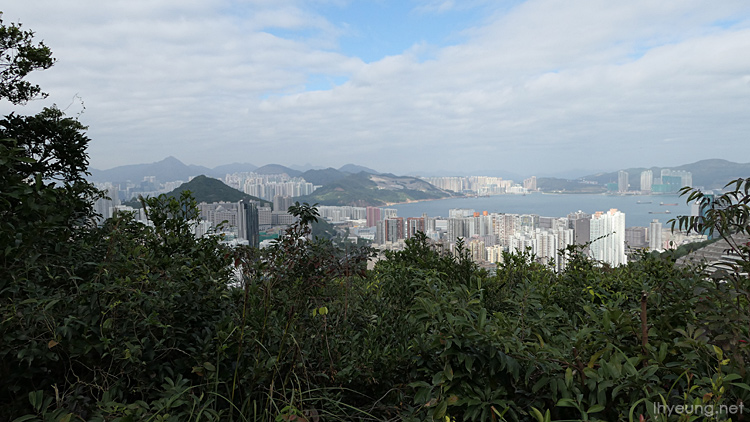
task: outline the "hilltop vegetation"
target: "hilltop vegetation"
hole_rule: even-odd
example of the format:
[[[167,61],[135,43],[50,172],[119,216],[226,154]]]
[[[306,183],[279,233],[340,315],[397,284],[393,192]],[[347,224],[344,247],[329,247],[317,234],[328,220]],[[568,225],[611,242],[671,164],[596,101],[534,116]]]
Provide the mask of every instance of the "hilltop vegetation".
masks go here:
[[[602,193],[606,192],[606,187],[602,185],[587,184],[576,180],[569,180],[553,178],[537,178],[537,185],[540,190],[544,192],[577,193]]]
[[[301,201],[318,203],[323,205],[380,206],[395,203],[429,199],[437,199],[450,196],[450,194],[420,179],[409,177],[402,177],[386,174],[375,175],[363,172],[344,177],[327,184],[310,195],[300,198]]]
[[[214,202],[237,202],[242,200],[247,201],[255,201],[270,206],[271,202],[244,193],[227,185],[221,180],[211,178],[204,175],[194,177],[191,181],[184,183],[172,191],[165,195],[177,198],[184,192],[190,192],[192,196],[198,203],[203,202],[211,203]]]
[[[697,162],[674,167],[668,167],[672,170],[682,170],[692,172],[694,186],[701,186],[707,189],[721,189],[727,181],[743,177],[750,173],[750,163],[737,163],[719,159],[705,159]],[[640,175],[642,171],[651,169],[655,179],[660,177],[661,171],[664,167],[652,167],[650,168],[633,168],[623,169],[629,173],[629,178],[630,190],[640,190]],[[581,178],[590,181],[595,181],[602,185],[612,182],[618,182],[618,172],[609,172],[586,176]]]

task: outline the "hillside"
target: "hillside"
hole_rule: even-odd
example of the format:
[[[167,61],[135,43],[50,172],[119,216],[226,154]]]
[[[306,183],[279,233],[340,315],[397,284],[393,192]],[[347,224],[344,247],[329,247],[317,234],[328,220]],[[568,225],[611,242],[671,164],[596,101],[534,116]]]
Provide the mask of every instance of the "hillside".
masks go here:
[[[341,172],[356,174],[362,172],[373,174],[380,174],[379,172],[370,168],[359,165],[353,164],[347,164],[337,169]]]
[[[183,184],[171,192],[167,193],[167,196],[174,197],[178,197],[184,191],[188,190],[192,192],[193,196],[198,203],[203,202],[211,203],[214,202],[237,202],[241,200],[252,201],[256,201],[270,205],[270,202],[261,199],[244,193],[225,184],[219,180],[202,175],[194,178],[189,182]]]
[[[318,203],[322,205],[382,206],[387,204],[429,199],[437,199],[451,196],[451,194],[432,185],[420,179],[409,177],[402,177],[391,175],[374,175],[363,172],[346,177],[328,184],[317,190],[311,195],[299,198],[300,202]]]
[[[90,169],[91,175],[87,179],[98,182],[139,182],[148,176],[154,176],[160,183],[178,180],[187,180],[191,177],[202,174],[212,174],[212,170],[206,167],[191,165],[187,165],[183,163],[175,157],[170,156],[160,161],[146,164],[137,164],[121,166],[106,170]]]
[[[537,178],[537,187],[544,192],[558,192],[581,193],[603,193],[607,190],[604,185],[587,184],[577,180],[572,180],[553,178]]]
[[[707,159],[693,163],[672,167],[650,167],[653,173],[655,178],[659,177],[662,169],[680,170],[689,171],[693,174],[693,186],[699,186],[708,189],[721,189],[730,180],[742,177],[750,177],[750,163],[738,163],[720,159]],[[588,181],[595,181],[602,185],[612,182],[617,182],[618,178],[618,172],[600,173],[586,176],[582,178]],[[648,168],[638,168],[623,169],[629,173],[629,180],[630,190],[640,190],[640,173]]]
[[[254,170],[255,173],[268,175],[273,174],[280,174],[285,173],[291,177],[296,177],[301,176],[302,172],[277,164],[267,164]]]
[[[328,169],[316,170],[309,170],[301,174],[301,177],[312,184],[317,185],[323,186],[337,181],[346,178],[349,174],[333,168],[326,168]]]

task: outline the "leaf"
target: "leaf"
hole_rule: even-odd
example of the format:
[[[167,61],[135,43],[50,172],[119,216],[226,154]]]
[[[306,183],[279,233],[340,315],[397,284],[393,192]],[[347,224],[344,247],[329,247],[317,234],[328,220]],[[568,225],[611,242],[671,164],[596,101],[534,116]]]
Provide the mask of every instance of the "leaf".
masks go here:
[[[739,387],[748,391],[750,391],[750,385],[749,385],[745,383],[730,383],[730,385],[734,386]]]
[[[543,422],[546,420],[541,412],[541,411],[532,406],[531,408],[531,412],[538,422]]]
[[[593,368],[597,360],[601,357],[603,353],[608,350],[608,346],[607,348],[602,349],[591,356],[588,365],[589,368]]]
[[[714,351],[718,357],[718,358],[720,361],[723,357],[723,350],[717,346],[715,345],[712,346]]]
[[[13,420],[12,422],[24,422],[34,420],[34,421],[38,421],[38,420],[35,415],[26,415],[22,416]]]
[[[569,398],[562,398],[557,402],[556,406],[565,407],[573,407],[577,409],[578,405],[576,402]]]
[[[568,367],[565,372],[565,384],[568,388],[569,387],[572,385],[573,378],[572,369],[569,367]]]
[[[38,391],[30,392],[28,396],[30,403],[36,412],[40,412],[43,401],[43,391],[41,390],[36,390]]]
[[[597,413],[603,411],[605,408],[606,407],[600,404],[594,404],[596,405],[592,405],[587,411],[587,413]]]
[[[441,419],[445,416],[447,409],[448,402],[447,401],[443,401],[436,407],[435,412],[433,415],[433,419]]]
[[[54,340],[50,340],[48,343],[48,349],[52,349],[54,347],[59,344],[58,342]]]

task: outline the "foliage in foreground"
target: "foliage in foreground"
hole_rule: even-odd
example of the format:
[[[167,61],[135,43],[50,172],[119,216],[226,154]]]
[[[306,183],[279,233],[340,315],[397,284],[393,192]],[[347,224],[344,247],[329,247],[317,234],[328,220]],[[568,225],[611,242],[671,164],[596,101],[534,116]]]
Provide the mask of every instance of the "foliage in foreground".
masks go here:
[[[655,405],[738,405],[747,401],[748,325],[747,284],[719,283],[650,256],[620,268],[601,267],[574,252],[567,271],[557,275],[527,254],[507,255],[494,277],[477,268],[465,254],[447,255],[433,250],[424,235],[411,240],[406,251],[391,253],[368,272],[364,267],[369,249],[337,250],[329,242],[309,239],[316,209],[305,205],[294,208],[302,220],[269,250],[227,249],[215,238],[193,239],[187,221],[194,216],[194,202],[187,194],[180,199],[154,198],[147,204],[154,227],[142,226],[125,213],[96,228],[77,228],[78,233],[31,261],[17,258],[2,271],[1,418],[25,420],[444,420],[623,420],[671,420]],[[737,419],[737,415],[715,414],[709,420]]]
[[[304,203],[291,208],[300,218],[273,247],[263,250],[226,248],[217,237],[193,238],[189,223],[196,215],[195,202],[188,193],[177,198],[159,197],[145,200],[152,226],[143,225],[122,213],[99,227],[90,225],[93,201],[99,194],[85,179],[87,163],[85,127],[52,108],[34,117],[6,116],[0,127],[0,421],[190,421],[469,420],[473,421],[630,420],[694,420],[698,416],[676,415],[677,406],[688,406],[707,420],[740,420],[742,415],[722,413],[720,406],[744,406],[750,396],[747,371],[750,318],[749,245],[732,244],[739,265],[708,278],[695,269],[678,269],[671,260],[648,256],[619,268],[600,266],[572,250],[568,268],[558,275],[527,254],[506,255],[495,276],[478,269],[460,247],[454,256],[433,250],[423,234],[408,242],[406,250],[389,254],[368,271],[369,248],[339,249],[328,241],[313,239],[310,226],[318,219],[315,208]],[[750,181],[739,179],[703,220],[678,220],[690,230],[716,230],[723,237],[748,229]],[[20,94],[16,98],[0,89],[0,94],[20,103],[39,92],[0,72],[0,86]],[[28,35],[16,41],[19,51],[35,51]],[[44,67],[50,52],[42,48],[37,66]]]

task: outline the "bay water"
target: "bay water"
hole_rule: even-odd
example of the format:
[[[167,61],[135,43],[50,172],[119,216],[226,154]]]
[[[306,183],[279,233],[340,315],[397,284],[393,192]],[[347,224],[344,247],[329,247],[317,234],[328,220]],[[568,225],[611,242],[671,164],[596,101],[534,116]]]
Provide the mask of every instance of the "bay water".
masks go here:
[[[525,195],[516,195],[510,194],[481,197],[452,198],[390,205],[386,208],[397,208],[399,217],[421,217],[424,212],[431,217],[439,216],[447,218],[449,209],[459,208],[473,209],[477,212],[516,214],[535,214],[547,217],[565,217],[569,214],[580,210],[590,214],[600,211],[606,212],[613,207],[626,214],[626,227],[639,226],[648,227],[651,221],[655,219],[661,222],[664,228],[669,228],[667,221],[681,215],[690,215],[690,206],[686,204],[685,198],[674,195],[655,195],[651,196],[637,195],[573,194],[557,194],[533,193]]]

